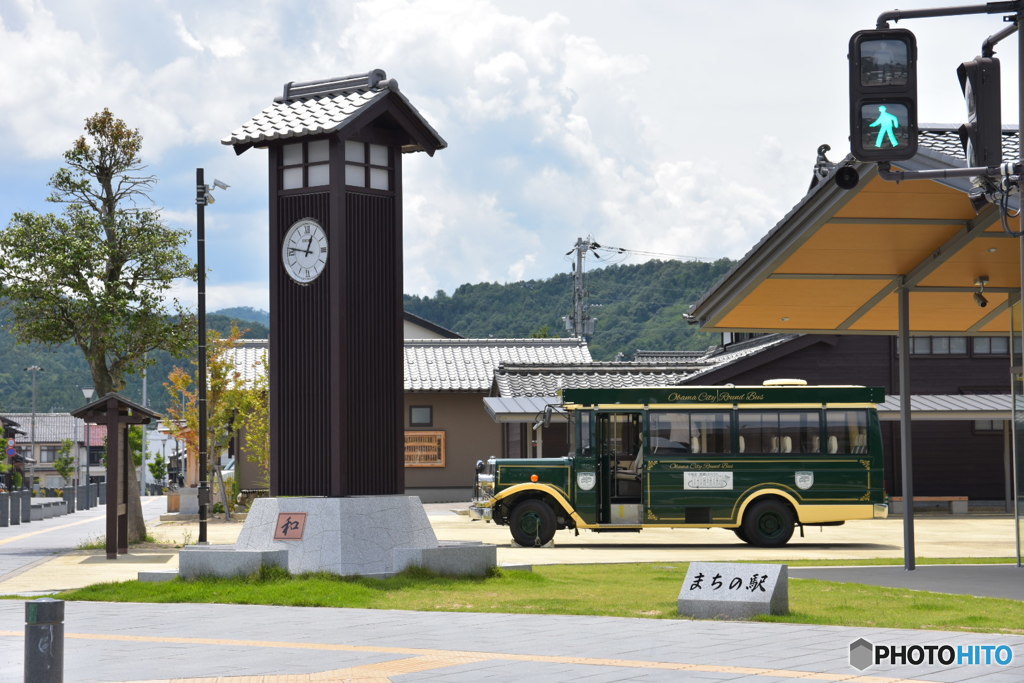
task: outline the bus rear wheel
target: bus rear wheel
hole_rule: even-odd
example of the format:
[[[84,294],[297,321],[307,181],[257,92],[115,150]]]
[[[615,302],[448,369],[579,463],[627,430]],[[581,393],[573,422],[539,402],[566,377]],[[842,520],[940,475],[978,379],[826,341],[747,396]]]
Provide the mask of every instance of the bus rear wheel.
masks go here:
[[[534,499],[529,499],[519,503],[513,508],[509,521],[510,528],[514,541],[521,546],[528,547],[542,547],[552,540],[555,530],[556,521],[554,512],[551,507],[542,501]]]
[[[783,502],[776,500],[763,500],[752,505],[745,514],[742,528],[743,534],[742,538],[752,545],[760,547],[779,547],[785,545],[790,539],[794,531],[794,517],[790,508]]]

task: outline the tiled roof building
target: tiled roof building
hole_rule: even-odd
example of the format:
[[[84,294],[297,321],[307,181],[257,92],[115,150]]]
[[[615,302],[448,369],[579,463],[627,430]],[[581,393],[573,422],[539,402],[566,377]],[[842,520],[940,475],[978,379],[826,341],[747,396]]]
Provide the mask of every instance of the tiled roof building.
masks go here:
[[[588,347],[580,339],[473,339],[405,340],[405,390],[409,392],[426,391],[443,392],[456,391],[487,392],[492,386],[495,371],[501,364],[588,364],[592,361]]]
[[[241,339],[231,348],[227,350],[227,356],[231,359],[244,387],[251,387],[255,381],[261,377],[265,370],[265,359],[269,346],[269,341],[265,339]]]
[[[674,366],[652,363],[595,362],[591,363],[571,365],[542,364],[502,365],[495,371],[494,382],[498,395],[505,397],[555,397],[561,388],[596,388],[670,386],[680,384],[698,369],[692,363]]]

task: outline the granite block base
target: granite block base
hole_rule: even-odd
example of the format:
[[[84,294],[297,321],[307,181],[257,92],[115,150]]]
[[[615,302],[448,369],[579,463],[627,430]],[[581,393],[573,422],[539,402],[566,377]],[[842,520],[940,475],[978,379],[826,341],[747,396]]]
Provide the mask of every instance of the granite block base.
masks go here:
[[[411,496],[396,495],[392,496],[358,496],[338,498],[301,497],[261,498],[254,500],[235,547],[242,550],[288,550],[288,570],[293,574],[322,571],[338,574],[382,577],[391,576],[410,566],[423,566],[439,572],[458,575],[483,575],[496,564],[496,551],[493,547],[469,543],[451,543],[439,544],[419,499]],[[286,533],[297,534],[296,529],[283,527],[296,518],[305,520],[300,538],[282,538]]]

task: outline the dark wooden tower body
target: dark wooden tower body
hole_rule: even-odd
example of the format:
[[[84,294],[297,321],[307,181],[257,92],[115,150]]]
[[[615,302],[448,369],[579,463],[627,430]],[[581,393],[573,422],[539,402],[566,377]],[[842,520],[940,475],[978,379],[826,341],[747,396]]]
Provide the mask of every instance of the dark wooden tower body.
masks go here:
[[[402,494],[404,490],[403,426],[402,249],[402,152],[426,151],[430,155],[447,145],[385,75],[377,69],[367,74],[314,82],[286,84],[283,96],[223,141],[240,154],[251,147],[265,147],[269,153],[271,488],[272,496],[333,496]],[[315,260],[318,250],[326,254],[323,264]]]

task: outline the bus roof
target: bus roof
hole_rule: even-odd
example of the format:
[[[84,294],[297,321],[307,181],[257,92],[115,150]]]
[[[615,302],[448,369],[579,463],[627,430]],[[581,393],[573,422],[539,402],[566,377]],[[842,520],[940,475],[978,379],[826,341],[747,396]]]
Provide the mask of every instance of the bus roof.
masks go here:
[[[682,405],[698,407],[702,405],[737,405],[752,406],[772,404],[876,404],[885,401],[884,387],[844,386],[690,386],[647,388],[617,388],[565,389],[561,392],[563,406],[591,406],[620,404],[641,406],[650,405]]]

